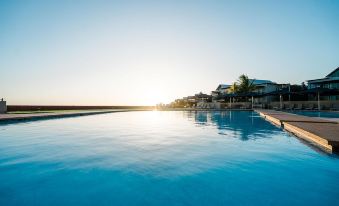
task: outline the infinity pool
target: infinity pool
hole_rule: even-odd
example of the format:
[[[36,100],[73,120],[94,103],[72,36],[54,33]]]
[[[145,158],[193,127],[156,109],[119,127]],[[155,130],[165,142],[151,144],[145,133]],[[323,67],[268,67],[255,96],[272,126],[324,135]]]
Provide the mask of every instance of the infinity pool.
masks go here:
[[[159,206],[182,205],[302,205],[334,205],[338,203],[339,191],[339,156],[322,153],[262,119],[255,113],[249,112],[126,112],[71,118],[57,119],[4,125],[0,125],[0,204],[5,206],[18,205],[151,205]]]
[[[306,116],[315,117],[332,118],[338,118],[339,120],[339,112],[333,112],[317,111],[288,111],[286,112],[290,112],[292,113]]]

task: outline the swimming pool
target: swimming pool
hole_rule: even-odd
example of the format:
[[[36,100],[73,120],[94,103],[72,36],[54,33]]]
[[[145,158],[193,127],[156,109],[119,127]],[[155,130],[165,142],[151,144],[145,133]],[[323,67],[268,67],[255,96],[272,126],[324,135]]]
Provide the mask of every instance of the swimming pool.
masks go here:
[[[330,118],[339,118],[339,112],[334,112],[318,111],[286,111],[288,112],[301,115],[313,117],[317,117]]]
[[[334,205],[339,195],[339,160],[337,155],[331,155],[319,152],[292,136],[262,119],[255,112],[171,112],[128,112],[20,123],[0,126],[0,205],[166,205],[319,205]]]

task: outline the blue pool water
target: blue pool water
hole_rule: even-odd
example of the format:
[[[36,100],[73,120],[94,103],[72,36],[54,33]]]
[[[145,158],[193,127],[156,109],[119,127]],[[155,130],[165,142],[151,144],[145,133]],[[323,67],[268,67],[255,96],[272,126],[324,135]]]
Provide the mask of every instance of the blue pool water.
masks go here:
[[[339,161],[338,156],[323,153],[265,121],[254,112],[127,112],[109,114],[0,125],[0,205],[130,205],[192,205],[196,206],[205,205],[332,205],[338,204],[339,190]]]
[[[339,112],[333,112],[317,111],[287,111],[295,114],[297,114],[306,116],[315,117],[332,118],[339,118]]]

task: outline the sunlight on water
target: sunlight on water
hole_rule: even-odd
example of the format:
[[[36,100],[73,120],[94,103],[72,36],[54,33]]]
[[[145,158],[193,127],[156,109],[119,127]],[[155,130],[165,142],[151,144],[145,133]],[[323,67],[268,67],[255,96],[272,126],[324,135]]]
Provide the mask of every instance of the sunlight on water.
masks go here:
[[[76,204],[123,205],[215,205],[235,204],[242,205],[262,204],[284,205],[289,204],[295,205],[299,204],[316,205],[334,202],[339,194],[339,163],[337,155],[328,155],[317,150],[260,118],[255,112],[161,112],[130,112],[20,123],[16,124],[0,125],[0,205],[72,205]]]

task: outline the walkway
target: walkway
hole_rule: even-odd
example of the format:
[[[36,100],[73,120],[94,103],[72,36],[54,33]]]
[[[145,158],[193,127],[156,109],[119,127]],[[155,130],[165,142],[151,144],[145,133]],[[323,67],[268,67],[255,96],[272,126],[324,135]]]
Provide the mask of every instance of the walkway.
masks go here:
[[[53,118],[70,117],[82,116],[100,114],[111,113],[118,112],[139,111],[147,111],[149,110],[129,109],[117,109],[113,110],[98,110],[92,111],[94,110],[87,111],[89,110],[77,111],[66,111],[58,112],[60,111],[50,112],[45,111],[47,112],[45,113],[41,112],[37,113],[18,113],[10,114],[12,113],[4,114],[0,114],[0,124],[3,123],[14,123],[18,121],[25,120],[32,120],[49,119]]]
[[[339,122],[315,117],[309,117],[288,113],[278,111],[268,110],[256,110],[259,114],[267,120],[279,126],[283,127],[286,131],[290,132],[299,137],[307,141],[311,142],[325,150],[331,152],[339,152]]]

